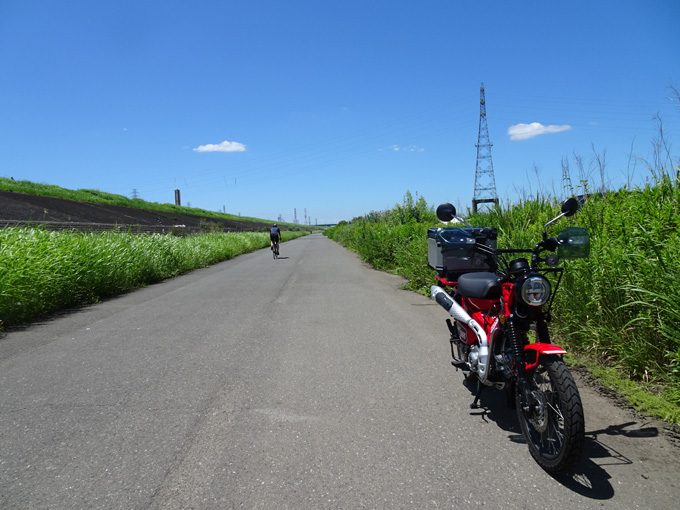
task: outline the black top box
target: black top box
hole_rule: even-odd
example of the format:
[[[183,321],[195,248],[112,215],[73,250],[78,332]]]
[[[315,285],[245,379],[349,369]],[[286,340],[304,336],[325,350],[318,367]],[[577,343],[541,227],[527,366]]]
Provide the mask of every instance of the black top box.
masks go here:
[[[494,269],[493,262],[488,255],[484,254],[476,248],[479,243],[492,248],[497,248],[497,229],[487,227],[465,228],[458,227],[428,228],[428,266],[443,274],[453,274],[458,275],[469,272],[484,271],[490,271]]]

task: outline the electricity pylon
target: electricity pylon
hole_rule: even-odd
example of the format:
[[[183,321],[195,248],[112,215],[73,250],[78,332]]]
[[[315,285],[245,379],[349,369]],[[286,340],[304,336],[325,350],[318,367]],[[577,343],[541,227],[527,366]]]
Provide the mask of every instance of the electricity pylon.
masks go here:
[[[491,152],[491,145],[489,137],[486,114],[485,95],[485,90],[482,82],[480,90],[480,115],[477,148],[477,158],[475,176],[475,185],[472,203],[472,213],[477,212],[477,205],[483,203],[491,203],[498,204],[494,173]]]

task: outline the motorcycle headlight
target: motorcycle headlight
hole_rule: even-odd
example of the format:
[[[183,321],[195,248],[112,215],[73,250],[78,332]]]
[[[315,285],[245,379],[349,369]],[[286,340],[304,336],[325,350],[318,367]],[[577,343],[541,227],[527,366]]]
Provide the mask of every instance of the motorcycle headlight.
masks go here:
[[[550,296],[551,289],[549,281],[541,276],[531,276],[522,284],[521,291],[521,296],[524,301],[531,306],[542,306],[547,302]]]

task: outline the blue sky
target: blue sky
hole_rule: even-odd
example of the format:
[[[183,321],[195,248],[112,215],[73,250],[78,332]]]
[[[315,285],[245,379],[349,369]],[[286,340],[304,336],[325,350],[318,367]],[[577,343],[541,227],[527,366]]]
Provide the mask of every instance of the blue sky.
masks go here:
[[[562,162],[568,162],[573,183],[585,174],[596,187],[602,182],[594,155],[605,161],[605,181],[609,187],[644,183],[649,173],[643,160],[652,161],[660,116],[674,164],[680,155],[680,105],[670,85],[680,90],[680,1],[535,1],[231,0],[158,1],[0,0],[0,175],[76,189],[95,189],[158,202],[174,202],[174,189],[180,189],[184,205],[270,219],[303,220],[305,208],[311,224],[333,222],[392,207],[409,190],[434,205],[447,200],[464,209],[470,206],[474,190],[481,82],[485,87],[488,125],[498,197],[512,202],[529,193],[561,194]]]

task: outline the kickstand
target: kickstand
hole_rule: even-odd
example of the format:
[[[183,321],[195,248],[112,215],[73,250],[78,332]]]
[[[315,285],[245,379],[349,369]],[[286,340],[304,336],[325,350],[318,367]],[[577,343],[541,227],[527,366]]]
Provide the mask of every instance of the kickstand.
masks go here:
[[[478,380],[478,386],[473,403],[470,406],[471,409],[477,409],[481,406],[479,406],[479,401],[483,387],[482,383]]]

